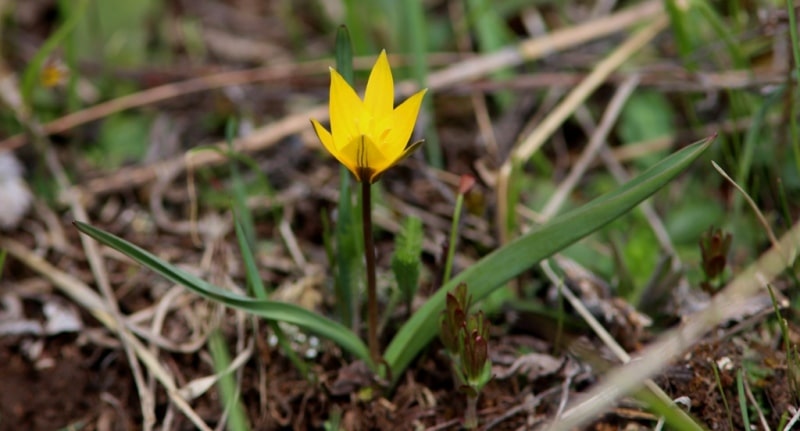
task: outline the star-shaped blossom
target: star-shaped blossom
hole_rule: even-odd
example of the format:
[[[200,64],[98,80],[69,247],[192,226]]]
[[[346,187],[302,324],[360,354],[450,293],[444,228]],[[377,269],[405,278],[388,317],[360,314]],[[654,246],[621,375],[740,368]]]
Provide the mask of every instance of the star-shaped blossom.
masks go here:
[[[422,142],[409,143],[426,89],[417,92],[395,108],[394,103],[394,83],[386,52],[382,51],[373,67],[368,80],[364,100],[360,99],[355,91],[335,69],[330,68],[331,78],[329,110],[330,114],[330,132],[316,120],[311,120],[315,130],[324,147],[341,163],[348,168],[359,181],[373,183],[378,180],[381,174],[412,153]]]

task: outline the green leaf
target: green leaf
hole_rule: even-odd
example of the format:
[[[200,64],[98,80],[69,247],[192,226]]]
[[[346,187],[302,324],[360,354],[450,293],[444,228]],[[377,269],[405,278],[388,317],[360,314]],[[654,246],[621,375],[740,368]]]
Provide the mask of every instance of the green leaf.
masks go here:
[[[690,146],[666,158],[638,177],[582,207],[562,215],[547,224],[535,229],[488,255],[455,277],[442,287],[403,325],[386,350],[384,358],[390,369],[392,378],[396,381],[409,364],[437,333],[439,316],[444,307],[446,294],[461,282],[466,283],[475,301],[479,301],[507,282],[543,259],[548,257],[626,213],[668,183],[693,162],[713,142],[713,136]]]
[[[640,390],[635,394],[635,398],[646,404],[651,411],[664,418],[667,429],[683,430],[688,431],[703,431],[706,429],[695,419],[687,413],[683,411],[675,403],[668,403],[648,390]]]
[[[356,295],[360,271],[362,263],[359,245],[360,235],[359,223],[356,216],[357,212],[351,201],[350,173],[344,165],[339,166],[340,171],[339,200],[337,204],[337,221],[335,231],[336,263],[334,269],[335,274],[334,289],[338,317],[347,325],[352,325],[355,320],[354,316],[358,308]],[[340,26],[337,32],[336,41],[336,69],[352,87],[354,81],[353,64],[353,50],[349,31],[347,26]]]
[[[338,28],[335,45],[336,61],[336,69],[349,85],[354,86],[353,67],[353,55],[352,44],[348,30],[346,26],[343,25]]]
[[[296,305],[277,301],[254,299],[224,290],[178,268],[160,259],[143,249],[121,238],[85,223],[74,221],[75,225],[81,232],[110,247],[121,252],[137,262],[175,283],[180,284],[208,299],[269,319],[289,323],[333,341],[346,351],[352,354],[374,368],[374,365],[366,345],[360,340],[358,336],[339,323]]]

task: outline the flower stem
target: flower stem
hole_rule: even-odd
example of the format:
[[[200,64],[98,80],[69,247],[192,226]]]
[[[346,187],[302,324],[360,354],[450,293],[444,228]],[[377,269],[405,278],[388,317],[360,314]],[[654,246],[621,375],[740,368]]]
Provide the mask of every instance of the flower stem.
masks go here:
[[[376,284],[375,252],[372,234],[371,199],[371,185],[369,180],[361,181],[362,187],[362,211],[364,246],[364,251],[366,259],[367,281],[368,313],[368,344],[373,361],[378,365],[380,362],[380,355],[378,341],[378,312]]]
[[[464,418],[463,427],[467,429],[475,429],[478,425],[477,405],[478,397],[477,393],[475,396],[467,395],[467,404]]]
[[[449,281],[452,270],[453,263],[456,246],[456,242],[458,237],[458,231],[464,198],[464,194],[459,193],[457,197],[451,228],[448,246],[447,247],[447,254],[442,285],[446,284]]]
[[[452,270],[453,262],[460,223],[460,219],[465,196],[468,191],[475,185],[475,178],[469,175],[462,175],[459,185],[459,189],[452,221],[449,242],[447,246],[447,255],[442,283],[444,285],[449,281]]]

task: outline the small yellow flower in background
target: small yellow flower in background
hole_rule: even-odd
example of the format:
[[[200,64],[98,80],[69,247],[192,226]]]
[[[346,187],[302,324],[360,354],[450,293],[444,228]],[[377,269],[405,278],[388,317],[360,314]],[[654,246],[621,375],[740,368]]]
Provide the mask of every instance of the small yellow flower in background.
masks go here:
[[[69,77],[69,70],[65,64],[62,61],[54,59],[46,62],[41,71],[40,76],[41,84],[45,87],[50,88],[62,85],[66,83]]]
[[[412,153],[422,141],[408,144],[426,89],[420,90],[394,109],[394,95],[393,78],[385,50],[379,56],[370,74],[363,102],[358,96],[355,91],[337,71],[331,68],[331,79],[329,108],[330,114],[330,132],[314,119],[311,120],[317,134],[324,147],[341,163],[347,167],[359,181],[376,182],[382,173]]]

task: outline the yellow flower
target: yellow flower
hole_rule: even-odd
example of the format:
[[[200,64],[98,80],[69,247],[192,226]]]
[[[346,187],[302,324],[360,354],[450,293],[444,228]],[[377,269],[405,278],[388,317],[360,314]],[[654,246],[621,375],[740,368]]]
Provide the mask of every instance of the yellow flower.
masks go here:
[[[426,89],[420,90],[394,109],[394,93],[392,73],[384,49],[379,56],[370,74],[363,102],[336,69],[330,68],[331,78],[329,110],[330,114],[330,132],[314,119],[311,120],[318,137],[324,146],[335,158],[349,169],[359,181],[376,182],[382,173],[412,153],[422,141],[408,144]]]

